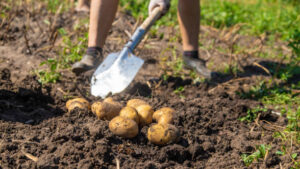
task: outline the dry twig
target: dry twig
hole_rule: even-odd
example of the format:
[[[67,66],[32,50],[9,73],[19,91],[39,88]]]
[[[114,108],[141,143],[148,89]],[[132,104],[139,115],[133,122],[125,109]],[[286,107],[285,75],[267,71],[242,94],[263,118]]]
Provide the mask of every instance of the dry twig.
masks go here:
[[[31,154],[27,153],[22,150],[21,152],[28,158],[35,162],[39,161],[37,160],[39,159]]]

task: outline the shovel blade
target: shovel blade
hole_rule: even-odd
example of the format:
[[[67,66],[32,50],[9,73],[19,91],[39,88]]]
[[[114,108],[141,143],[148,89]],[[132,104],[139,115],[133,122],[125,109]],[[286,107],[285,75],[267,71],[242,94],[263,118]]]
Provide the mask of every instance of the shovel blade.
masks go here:
[[[144,62],[143,60],[134,55],[130,52],[121,52],[121,55],[128,55],[126,56],[122,56],[118,53],[113,53],[107,56],[100,66],[97,69],[94,73],[91,80],[91,95],[99,97],[104,98],[110,93],[114,94],[122,91],[129,85],[136,75],[142,66]]]

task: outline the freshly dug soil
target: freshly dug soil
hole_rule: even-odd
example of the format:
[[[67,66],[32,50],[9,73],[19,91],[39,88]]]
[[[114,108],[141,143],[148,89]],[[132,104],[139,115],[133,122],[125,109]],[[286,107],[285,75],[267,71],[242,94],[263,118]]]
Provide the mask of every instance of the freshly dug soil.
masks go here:
[[[176,110],[175,125],[180,129],[181,137],[179,141],[173,144],[162,146],[150,144],[146,137],[148,126],[141,127],[138,136],[133,139],[126,139],[113,135],[108,128],[108,121],[100,121],[90,112],[85,112],[77,110],[68,113],[65,107],[65,103],[70,96],[76,96],[85,97],[92,102],[100,99],[87,95],[89,88],[89,79],[84,75],[77,78],[70,72],[65,72],[62,79],[57,83],[42,86],[38,81],[36,76],[31,73],[32,69],[15,61],[26,56],[38,63],[44,59],[45,55],[27,53],[23,50],[13,50],[18,43],[20,48],[26,47],[17,41],[20,32],[13,32],[10,39],[1,40],[6,46],[1,49],[1,59],[5,61],[1,63],[0,70],[0,168],[116,168],[117,162],[123,168],[246,168],[241,158],[241,154],[255,152],[255,145],[266,144],[271,145],[271,149],[266,158],[252,164],[252,168],[278,168],[279,164],[285,169],[291,165],[288,158],[278,156],[274,153],[280,149],[280,142],[272,137],[274,130],[271,124],[282,126],[286,124],[284,118],[276,115],[270,110],[261,114],[256,122],[247,124],[238,119],[247,115],[247,110],[261,104],[255,101],[242,99],[235,93],[245,91],[245,85],[253,84],[265,75],[260,74],[251,76],[246,75],[242,78],[233,79],[229,76],[220,77],[214,81],[195,84],[189,79],[185,80],[171,76],[166,81],[160,78],[162,74],[159,63],[159,55],[162,49],[153,49],[143,48],[137,49],[139,56],[145,60],[145,64],[133,82],[127,90],[112,97],[125,105],[129,99],[138,98],[145,100],[156,110],[165,106],[171,107]],[[130,17],[120,13],[116,19],[121,21],[114,25],[114,32],[122,30]],[[113,50],[117,51],[123,45],[108,38],[107,51]],[[166,39],[160,40],[152,40],[161,46],[167,46]],[[73,24],[63,14],[60,18],[62,23]],[[179,95],[173,92],[179,87],[185,87]],[[47,42],[36,42],[37,51],[42,44]],[[223,62],[223,56],[218,54],[214,56]],[[118,36],[112,32],[111,37]],[[172,56],[171,52],[165,54]],[[21,71],[23,76],[19,77]],[[124,37],[124,33],[119,33]],[[8,52],[10,57],[6,57]]]

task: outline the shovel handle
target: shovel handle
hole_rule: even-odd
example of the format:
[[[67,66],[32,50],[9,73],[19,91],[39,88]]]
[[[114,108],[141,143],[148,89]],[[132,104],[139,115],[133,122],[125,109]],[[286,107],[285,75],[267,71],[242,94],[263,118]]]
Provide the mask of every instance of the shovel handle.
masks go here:
[[[158,7],[154,8],[153,12],[151,12],[151,15],[147,17],[147,19],[141,24],[143,25],[139,26],[147,32],[149,29],[157,19],[161,16],[163,9],[162,7]]]
[[[161,7],[156,7],[153,11],[150,16],[148,16],[146,20],[142,23],[134,33],[130,40],[125,46],[129,48],[132,53],[133,51],[137,45],[138,45],[145,34],[150,28],[156,20],[160,17],[163,10]]]

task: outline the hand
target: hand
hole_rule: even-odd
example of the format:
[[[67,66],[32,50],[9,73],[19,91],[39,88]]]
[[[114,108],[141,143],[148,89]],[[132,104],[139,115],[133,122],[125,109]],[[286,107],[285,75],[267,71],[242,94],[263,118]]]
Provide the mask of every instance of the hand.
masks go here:
[[[162,7],[163,9],[162,16],[167,12],[170,7],[170,0],[150,0],[150,3],[148,7],[148,10],[149,16],[153,10],[157,7]]]

